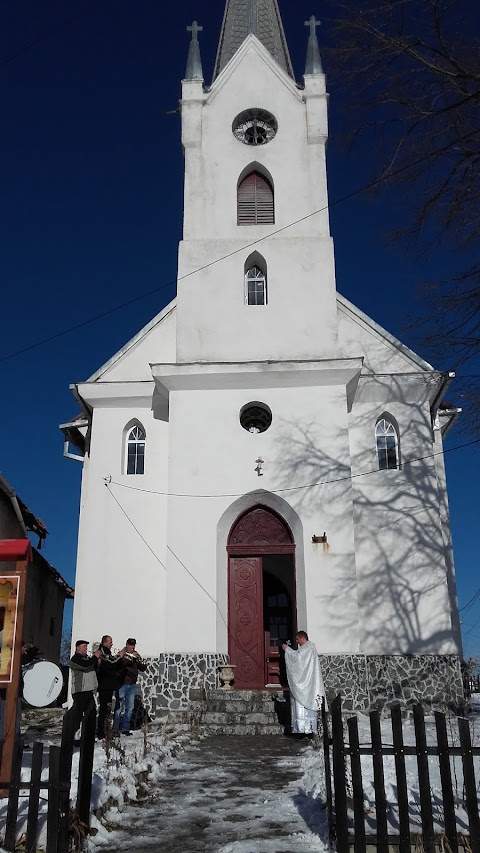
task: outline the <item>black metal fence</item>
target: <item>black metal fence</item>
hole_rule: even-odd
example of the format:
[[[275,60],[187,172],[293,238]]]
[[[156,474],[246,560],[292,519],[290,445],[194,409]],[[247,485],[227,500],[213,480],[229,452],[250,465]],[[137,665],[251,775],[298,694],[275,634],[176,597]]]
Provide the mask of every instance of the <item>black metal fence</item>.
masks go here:
[[[63,724],[61,746],[48,746],[48,780],[41,780],[46,750],[43,743],[34,743],[31,754],[31,768],[29,781],[22,781],[22,768],[24,761],[24,747],[20,737],[15,741],[11,779],[0,781],[0,799],[8,795],[8,804],[3,843],[4,850],[14,851],[18,839],[19,803],[21,799],[28,799],[28,810],[26,820],[26,829],[22,830],[25,853],[37,853],[39,832],[43,829],[39,825],[39,808],[41,795],[47,800],[46,835],[46,853],[67,853],[72,835],[80,838],[87,833],[90,821],[90,807],[95,739],[96,710],[94,706],[84,717],[80,742],[78,785],[75,810],[70,812],[71,775],[75,732],[73,728],[75,721],[70,712],[66,713]],[[0,740],[0,751],[3,744]]]
[[[462,718],[454,719],[458,730],[458,746],[449,745],[446,715],[435,712],[436,745],[428,746],[423,707],[419,705],[413,708],[415,744],[411,746],[404,743],[402,714],[400,705],[391,708],[392,745],[383,745],[379,711],[374,711],[369,714],[371,744],[367,746],[360,745],[357,716],[346,719],[346,731],[342,716],[341,699],[338,695],[331,704],[331,721],[323,709],[322,716],[330,841],[336,843],[337,853],[362,853],[373,846],[380,853],[387,853],[392,846],[401,853],[409,853],[414,849],[430,853],[441,850],[457,853],[462,850],[480,853],[480,827],[477,785],[475,777],[474,756],[480,756],[480,747],[472,747],[469,720]],[[413,830],[409,806],[405,758],[415,755],[420,805],[420,827]],[[389,830],[388,821],[389,807],[385,789],[384,756],[394,756],[396,782],[395,831]],[[456,805],[451,757],[461,758],[463,780],[461,786],[462,806],[468,817],[468,829],[460,833],[457,826],[458,797]],[[361,756],[370,756],[373,766],[373,783],[375,794],[374,815],[366,815]],[[430,756],[437,757],[441,782],[442,802],[435,804],[435,811],[441,815],[441,829],[434,820],[429,763]]]

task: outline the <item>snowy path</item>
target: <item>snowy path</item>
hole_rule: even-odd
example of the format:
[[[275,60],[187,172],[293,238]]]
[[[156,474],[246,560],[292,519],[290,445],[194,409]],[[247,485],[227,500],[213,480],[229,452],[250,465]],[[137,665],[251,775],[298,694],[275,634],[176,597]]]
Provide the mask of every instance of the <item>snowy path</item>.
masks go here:
[[[147,804],[132,804],[122,812],[109,813],[110,826],[115,825],[110,844],[102,844],[100,849],[106,851],[133,849],[138,853],[272,853],[301,853],[326,850],[322,840],[324,821],[324,813],[318,800],[304,794],[301,787],[304,770],[304,759],[312,750],[311,746],[282,737],[224,737],[209,737],[187,750],[158,784],[154,801]]]

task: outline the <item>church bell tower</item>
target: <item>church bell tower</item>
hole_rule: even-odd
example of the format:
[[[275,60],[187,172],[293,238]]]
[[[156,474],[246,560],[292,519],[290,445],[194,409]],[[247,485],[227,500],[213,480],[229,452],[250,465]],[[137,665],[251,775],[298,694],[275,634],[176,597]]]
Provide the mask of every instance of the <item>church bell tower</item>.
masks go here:
[[[325,150],[327,135],[327,99],[314,18],[308,24],[310,31],[305,72],[302,83],[295,80],[277,0],[227,0],[211,87],[204,82],[196,22],[191,26],[192,38],[181,100],[183,142],[185,159],[184,224],[179,256],[177,335],[177,363],[290,361],[338,358],[336,303],[333,246],[329,229]]]

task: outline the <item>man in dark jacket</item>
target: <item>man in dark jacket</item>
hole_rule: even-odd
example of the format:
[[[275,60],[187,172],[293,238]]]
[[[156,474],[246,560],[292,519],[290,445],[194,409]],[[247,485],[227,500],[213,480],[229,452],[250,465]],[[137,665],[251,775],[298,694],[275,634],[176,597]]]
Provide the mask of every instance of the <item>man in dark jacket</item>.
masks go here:
[[[98,682],[98,691],[99,709],[97,727],[97,737],[102,740],[105,736],[105,722],[110,716],[112,706],[113,694],[122,684],[123,659],[126,650],[124,647],[115,657],[111,652],[113,641],[111,635],[103,635],[99,649],[101,656],[99,659],[99,666],[97,674]]]
[[[91,657],[87,655],[88,641],[78,640],[75,645],[75,653],[70,660],[69,664],[72,674],[72,687],[73,705],[69,712],[75,725],[74,732],[78,729],[85,714],[91,710],[96,711],[94,696],[98,686],[97,675],[98,662],[101,655],[100,650],[95,651]]]
[[[136,650],[136,641],[133,637],[126,640],[125,653],[122,660],[123,668],[123,683],[119,690],[119,703],[115,710],[114,721],[114,731],[122,730],[123,735],[130,735],[130,724],[134,706],[136,691],[136,684],[139,672],[144,672],[147,668],[147,664],[143,662],[139,654]]]

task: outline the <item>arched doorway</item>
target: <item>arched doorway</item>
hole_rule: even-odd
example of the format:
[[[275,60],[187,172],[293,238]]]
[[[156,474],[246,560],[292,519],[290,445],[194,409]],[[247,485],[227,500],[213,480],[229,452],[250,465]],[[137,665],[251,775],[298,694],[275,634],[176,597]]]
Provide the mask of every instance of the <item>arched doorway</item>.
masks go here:
[[[292,639],[296,632],[295,545],[290,529],[284,520],[272,510],[263,506],[255,506],[240,516],[232,526],[227,544],[228,562],[228,620],[229,652],[231,663],[235,665],[235,687],[242,689],[263,689],[267,686],[278,687],[285,683],[280,652],[281,643],[288,639]]]

